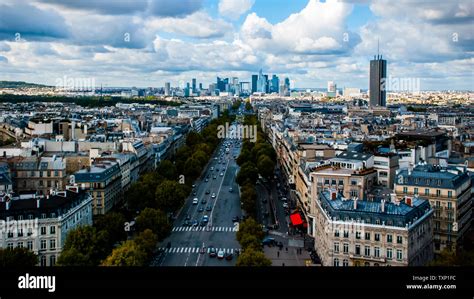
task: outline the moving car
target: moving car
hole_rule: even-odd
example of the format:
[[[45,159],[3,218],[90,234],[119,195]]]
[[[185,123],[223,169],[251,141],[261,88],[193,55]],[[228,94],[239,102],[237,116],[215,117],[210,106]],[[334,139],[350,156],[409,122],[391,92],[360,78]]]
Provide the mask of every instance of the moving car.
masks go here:
[[[193,220],[192,225],[195,227],[199,225],[197,224],[199,224],[197,220]]]
[[[287,203],[285,203],[287,202],[283,203],[282,207],[283,205],[283,208],[288,208],[289,207]]]
[[[233,188],[231,187],[229,188],[229,192],[233,193],[231,192],[233,192]]]
[[[218,251],[217,256],[218,259],[223,259],[225,254],[225,253],[222,249]]]
[[[209,246],[209,256],[211,257],[215,257],[217,256],[217,252],[215,248],[213,246]]]
[[[209,219],[208,215],[204,215],[202,219],[203,222],[207,223],[209,220]]]
[[[211,211],[212,210],[212,206],[208,205],[206,208],[206,211]]]
[[[210,190],[206,190],[205,194],[210,194]]]
[[[207,203],[206,199],[203,198],[201,201],[201,204],[206,204]]]
[[[191,217],[188,213],[185,218],[185,220],[190,220],[191,218]]]
[[[197,199],[199,198],[194,198],[193,201],[193,205],[197,205],[199,200]]]
[[[216,194],[214,193],[213,192],[211,197],[214,198],[212,199],[216,198]]]
[[[275,239],[270,237],[265,238],[262,242],[262,245],[266,245],[271,246],[278,244],[277,243]]]
[[[225,174],[222,172],[221,171],[220,176],[223,176]]]
[[[232,221],[235,222],[239,222],[240,221],[240,217],[238,216],[236,216],[232,218]]]
[[[185,227],[190,226],[191,226],[191,222],[189,220],[185,220],[183,224],[183,226],[187,226]]]
[[[231,253],[226,253],[225,255],[225,259],[229,261],[232,260],[233,256],[233,254]]]
[[[204,210],[205,209],[201,206],[200,208],[199,206],[198,212],[203,212]]]

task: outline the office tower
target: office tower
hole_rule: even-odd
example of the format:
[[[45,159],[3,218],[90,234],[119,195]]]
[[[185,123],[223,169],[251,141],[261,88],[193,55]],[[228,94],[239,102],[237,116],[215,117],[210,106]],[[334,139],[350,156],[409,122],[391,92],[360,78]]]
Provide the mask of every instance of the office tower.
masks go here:
[[[257,86],[257,92],[266,93],[268,92],[268,75],[263,75],[262,69],[260,69],[258,77]]]
[[[199,83],[199,90],[203,90],[203,86],[202,83]]]
[[[194,77],[192,80],[192,92],[193,94],[196,93],[196,80]]]
[[[386,93],[385,82],[387,74],[387,61],[383,59],[381,55],[376,55],[373,60],[370,61],[370,69],[369,88],[370,102],[370,106],[374,107],[377,106],[386,106]]]
[[[165,96],[169,96],[170,94],[170,82],[166,82],[165,85]]]
[[[187,81],[186,86],[184,91],[184,95],[185,97],[189,97],[190,95],[190,83],[188,82]]]
[[[268,75],[263,75],[264,79],[264,85],[262,89],[262,92],[269,93],[269,82]]]
[[[258,75],[252,75],[252,79],[251,84],[252,82],[251,91],[252,93],[257,92],[258,88],[257,89],[258,85]]]
[[[335,97],[337,94],[337,86],[335,82],[333,81],[328,81],[327,86],[327,96],[330,97]]]
[[[219,77],[217,77],[217,89],[222,92],[227,91],[225,90],[229,87],[225,85],[227,85],[229,84],[229,80],[228,78],[222,79]]]
[[[279,85],[280,85],[278,76],[274,75],[272,76],[270,92],[273,93],[273,92],[278,93],[279,91]]]

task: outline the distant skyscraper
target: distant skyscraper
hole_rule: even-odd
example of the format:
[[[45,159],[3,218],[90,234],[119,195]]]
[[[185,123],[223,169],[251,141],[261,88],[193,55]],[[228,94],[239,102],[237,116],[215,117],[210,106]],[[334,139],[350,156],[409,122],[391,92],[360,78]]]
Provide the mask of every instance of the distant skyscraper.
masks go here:
[[[279,77],[275,75],[272,76],[270,92],[273,93],[273,92],[278,93],[279,91]]]
[[[327,86],[327,96],[330,97],[336,97],[337,93],[337,86],[335,82],[333,81],[328,81]]]
[[[258,77],[257,86],[257,92],[266,93],[268,92],[268,75],[263,75],[262,69],[260,69]]]
[[[387,77],[387,61],[383,59],[381,55],[376,55],[373,60],[370,61],[370,69],[369,88],[370,102],[370,106],[386,106],[386,92],[384,83]]]
[[[252,75],[252,80],[251,91],[252,93],[257,92],[258,88],[258,75]]]
[[[228,78],[222,79],[219,77],[217,77],[217,89],[222,92],[226,91],[226,87],[227,89],[228,88],[229,80]],[[226,86],[227,84],[227,87]]]
[[[284,80],[284,81],[280,86],[280,95],[283,96],[290,96],[290,80],[287,76]]]
[[[203,86],[202,83],[199,83],[199,90],[203,90]]]
[[[170,82],[166,82],[165,85],[165,95],[168,96],[170,95],[170,88],[171,90],[170,86]]]
[[[192,80],[192,93],[196,93],[197,89],[196,88],[197,84],[196,86],[196,80],[194,77]]]
[[[188,82],[187,81],[186,86],[184,92],[184,96],[186,97],[190,96],[190,83]]]

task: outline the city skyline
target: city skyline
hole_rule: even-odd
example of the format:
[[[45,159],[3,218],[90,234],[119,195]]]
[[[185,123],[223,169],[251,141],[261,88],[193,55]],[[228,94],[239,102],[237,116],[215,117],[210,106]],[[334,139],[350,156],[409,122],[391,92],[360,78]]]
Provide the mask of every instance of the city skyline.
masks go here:
[[[292,87],[301,88],[325,87],[327,81],[335,81],[341,87],[369,88],[369,62],[377,50],[377,40],[380,40],[380,52],[390,65],[390,75],[396,78],[419,78],[421,82],[420,90],[470,90],[473,85],[472,63],[474,59],[472,24],[474,10],[471,1],[455,1],[447,3],[419,3],[411,0],[399,1],[387,10],[388,1],[291,1],[291,5],[284,1],[265,1],[261,0],[231,1],[191,0],[176,2],[162,0],[127,3],[108,1],[61,2],[53,0],[36,0],[29,3],[6,0],[1,0],[0,18],[4,21],[0,25],[0,66],[2,73],[0,80],[21,81],[54,85],[55,80],[66,75],[70,77],[94,77],[97,85],[118,86],[163,87],[167,81],[173,86],[184,85],[195,77],[206,87],[218,77],[237,77],[247,81],[262,68],[267,73],[292,78]]]

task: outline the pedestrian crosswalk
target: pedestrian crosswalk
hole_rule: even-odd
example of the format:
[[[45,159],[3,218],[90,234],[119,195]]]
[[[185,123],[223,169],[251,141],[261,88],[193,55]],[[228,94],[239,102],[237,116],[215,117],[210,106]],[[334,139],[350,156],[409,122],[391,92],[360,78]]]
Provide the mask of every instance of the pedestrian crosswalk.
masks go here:
[[[202,226],[195,227],[191,227],[181,226],[179,227],[173,227],[172,232],[179,232],[194,231],[198,231],[217,232],[235,232],[238,230],[237,227],[222,227],[218,226],[214,227],[215,226],[207,227],[200,227]]]
[[[164,251],[165,253],[176,254],[196,253],[200,253],[202,249],[201,247],[169,247],[171,248],[164,247],[160,247],[159,249],[160,251]],[[237,252],[235,251],[240,250],[237,248],[214,248],[216,249],[216,253],[220,251],[221,250],[228,254],[233,254]],[[204,248],[205,252],[208,253],[210,252],[210,248]]]

